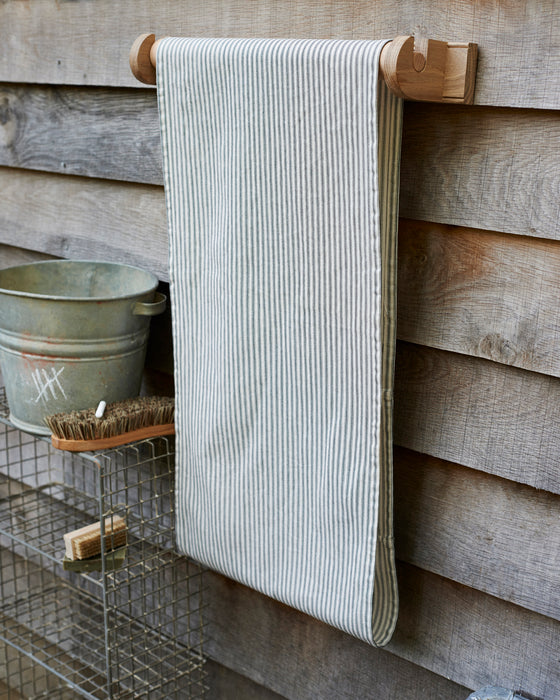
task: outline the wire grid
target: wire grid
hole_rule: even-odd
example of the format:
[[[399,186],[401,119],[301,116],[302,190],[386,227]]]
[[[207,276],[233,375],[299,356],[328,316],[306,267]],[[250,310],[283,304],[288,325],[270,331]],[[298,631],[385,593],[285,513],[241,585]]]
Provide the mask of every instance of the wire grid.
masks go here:
[[[4,663],[8,684],[29,697],[70,698],[74,697],[131,699],[136,698],[196,698],[205,697],[203,569],[197,564],[175,553],[174,516],[174,440],[164,437],[101,453],[73,454],[55,450],[47,440],[21,432],[10,425],[0,393],[0,607],[0,637],[19,660]],[[122,517],[127,524],[127,540],[120,563],[113,564],[112,553],[103,551],[98,563],[100,571],[77,573],[63,570],[64,534],[95,521],[100,522],[102,536],[112,550],[110,531],[104,532],[105,518]],[[21,658],[35,662],[23,674]],[[40,688],[47,675],[50,683],[45,691]],[[55,689],[52,678],[59,679]]]
[[[3,672],[4,682],[0,681],[0,697],[4,700],[25,700],[29,698],[51,700],[76,700],[81,697],[71,687],[62,685],[60,679],[9,645],[0,642],[0,666]]]

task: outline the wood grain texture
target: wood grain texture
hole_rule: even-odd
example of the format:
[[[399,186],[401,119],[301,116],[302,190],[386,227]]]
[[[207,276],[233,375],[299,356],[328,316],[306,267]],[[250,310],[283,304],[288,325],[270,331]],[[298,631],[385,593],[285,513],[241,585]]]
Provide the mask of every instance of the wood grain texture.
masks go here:
[[[54,256],[37,252],[23,248],[0,244],[0,268],[2,268],[44,260],[54,259]]]
[[[0,165],[99,178],[162,184],[161,146],[156,97],[154,90],[116,90],[97,88],[3,85],[0,89]]]
[[[451,6],[441,0],[408,0],[397,5],[391,0],[345,2],[312,0],[263,2],[238,2],[234,0],[196,0],[152,3],[147,0],[121,0],[117,9],[111,0],[60,2],[53,0],[35,0],[31,3],[18,0],[6,0],[0,4],[0,42],[5,49],[0,56],[0,81],[70,84],[135,86],[135,82],[128,67],[128,53],[135,37],[150,30],[158,37],[166,35],[193,36],[256,36],[322,38],[391,38],[404,34],[416,34],[449,41],[471,41],[479,44],[479,63],[475,102],[484,104],[557,109],[560,103],[560,9],[554,0],[528,4],[494,0],[474,4],[468,0],[459,0]]]
[[[560,306],[558,302],[558,285],[560,278],[560,242],[405,220],[401,219],[399,229],[398,288],[398,338],[414,343],[480,357],[558,377],[560,373]]]
[[[548,238],[560,238],[560,198],[560,171],[557,166],[560,153],[560,113],[543,111],[494,109],[406,103],[403,130],[401,174],[401,215],[410,218]]]
[[[212,698],[222,700],[281,700],[282,697],[273,691],[226,667],[209,659],[206,662],[204,667],[207,674],[205,682],[208,687],[208,698],[211,700]]]
[[[162,187],[122,184],[117,187],[110,181],[55,175],[47,175],[18,169],[0,168],[0,189],[2,196],[0,211],[0,243],[42,252],[53,256],[77,259],[100,259],[131,264],[147,268],[164,280],[168,275],[165,203]]]
[[[485,360],[400,342],[397,349],[395,389],[394,437],[397,445],[490,473],[554,493],[560,493],[560,379],[550,377]]]
[[[469,690],[383,650],[374,648],[318,621],[210,571],[207,576],[209,588],[208,600],[213,613],[207,652],[222,663],[243,672],[257,682],[266,682],[282,696],[295,700],[315,700],[319,698],[390,700],[425,697],[431,700],[466,700]]]
[[[560,498],[554,495],[398,447],[395,451],[394,475],[395,493],[395,532],[397,556],[402,561],[560,621],[560,600],[558,594],[558,582],[560,567]]]
[[[208,573],[209,603],[214,612],[208,649],[212,657],[233,668],[245,668],[244,673],[256,679],[265,678],[278,693],[299,700],[331,698],[400,700],[404,698],[465,699],[472,689],[494,684],[516,689],[529,696],[551,699],[560,696],[560,669],[557,652],[560,641],[560,623],[410,566],[402,564],[399,568],[400,614],[395,635],[386,650],[375,649],[339,631],[216,574]],[[436,685],[434,678],[413,667],[408,672],[402,658],[453,680],[464,687]]]
[[[560,112],[482,108],[467,108],[407,103],[404,116],[400,203],[401,215],[415,219],[553,239],[560,238],[559,208],[560,172],[557,165],[560,148]],[[155,91],[146,90],[10,85],[0,85],[0,165],[60,173],[163,185],[159,126]]]
[[[399,570],[401,608],[398,626],[390,646],[390,651],[470,687],[499,686],[519,691],[522,696],[552,699],[560,696],[560,666],[557,653],[560,641],[560,623],[538,615],[465,587],[408,566],[401,566]]]

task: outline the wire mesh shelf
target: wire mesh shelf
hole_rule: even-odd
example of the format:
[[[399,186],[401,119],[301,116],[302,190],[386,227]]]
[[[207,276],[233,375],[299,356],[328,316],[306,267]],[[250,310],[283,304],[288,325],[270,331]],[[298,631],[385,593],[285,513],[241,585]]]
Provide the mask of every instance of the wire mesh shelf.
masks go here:
[[[101,453],[66,453],[53,449],[49,440],[19,431],[10,424],[5,399],[0,390],[0,642],[0,663],[10,698],[78,698],[131,700],[135,698],[197,698],[205,696],[204,639],[204,572],[198,564],[176,554],[174,534],[174,439],[158,438]],[[100,524],[102,541],[108,545],[98,556],[80,563],[65,561],[64,534],[96,522]],[[116,545],[105,522],[116,522],[118,517],[126,523],[126,542]]]

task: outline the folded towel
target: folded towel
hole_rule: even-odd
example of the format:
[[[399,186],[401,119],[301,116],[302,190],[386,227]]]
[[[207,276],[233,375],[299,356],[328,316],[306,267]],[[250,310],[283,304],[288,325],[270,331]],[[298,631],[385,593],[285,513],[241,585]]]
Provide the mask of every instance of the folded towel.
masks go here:
[[[170,245],[170,269],[176,391],[177,456],[176,523],[179,550],[220,572],[371,643],[381,645],[389,640],[397,619],[397,597],[392,530],[392,395],[395,331],[396,228],[402,103],[378,79],[379,56],[384,42],[368,41],[168,38],[158,46],[158,88]]]

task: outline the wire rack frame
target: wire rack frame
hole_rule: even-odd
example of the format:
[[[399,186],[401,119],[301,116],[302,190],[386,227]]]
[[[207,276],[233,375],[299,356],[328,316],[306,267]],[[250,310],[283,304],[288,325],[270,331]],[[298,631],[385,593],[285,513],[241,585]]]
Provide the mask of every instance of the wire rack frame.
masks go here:
[[[0,642],[0,661],[9,698],[89,698],[93,700],[147,698],[151,700],[206,697],[203,645],[205,633],[204,572],[200,565],[176,553],[174,526],[174,438],[159,438],[100,453],[66,453],[54,449],[46,439],[24,433],[10,425],[4,393],[0,389]],[[97,521],[108,550],[102,549],[101,556],[80,565],[82,571],[66,570],[77,565],[64,563],[64,534]],[[105,521],[123,517],[127,532],[126,544],[116,547]]]

